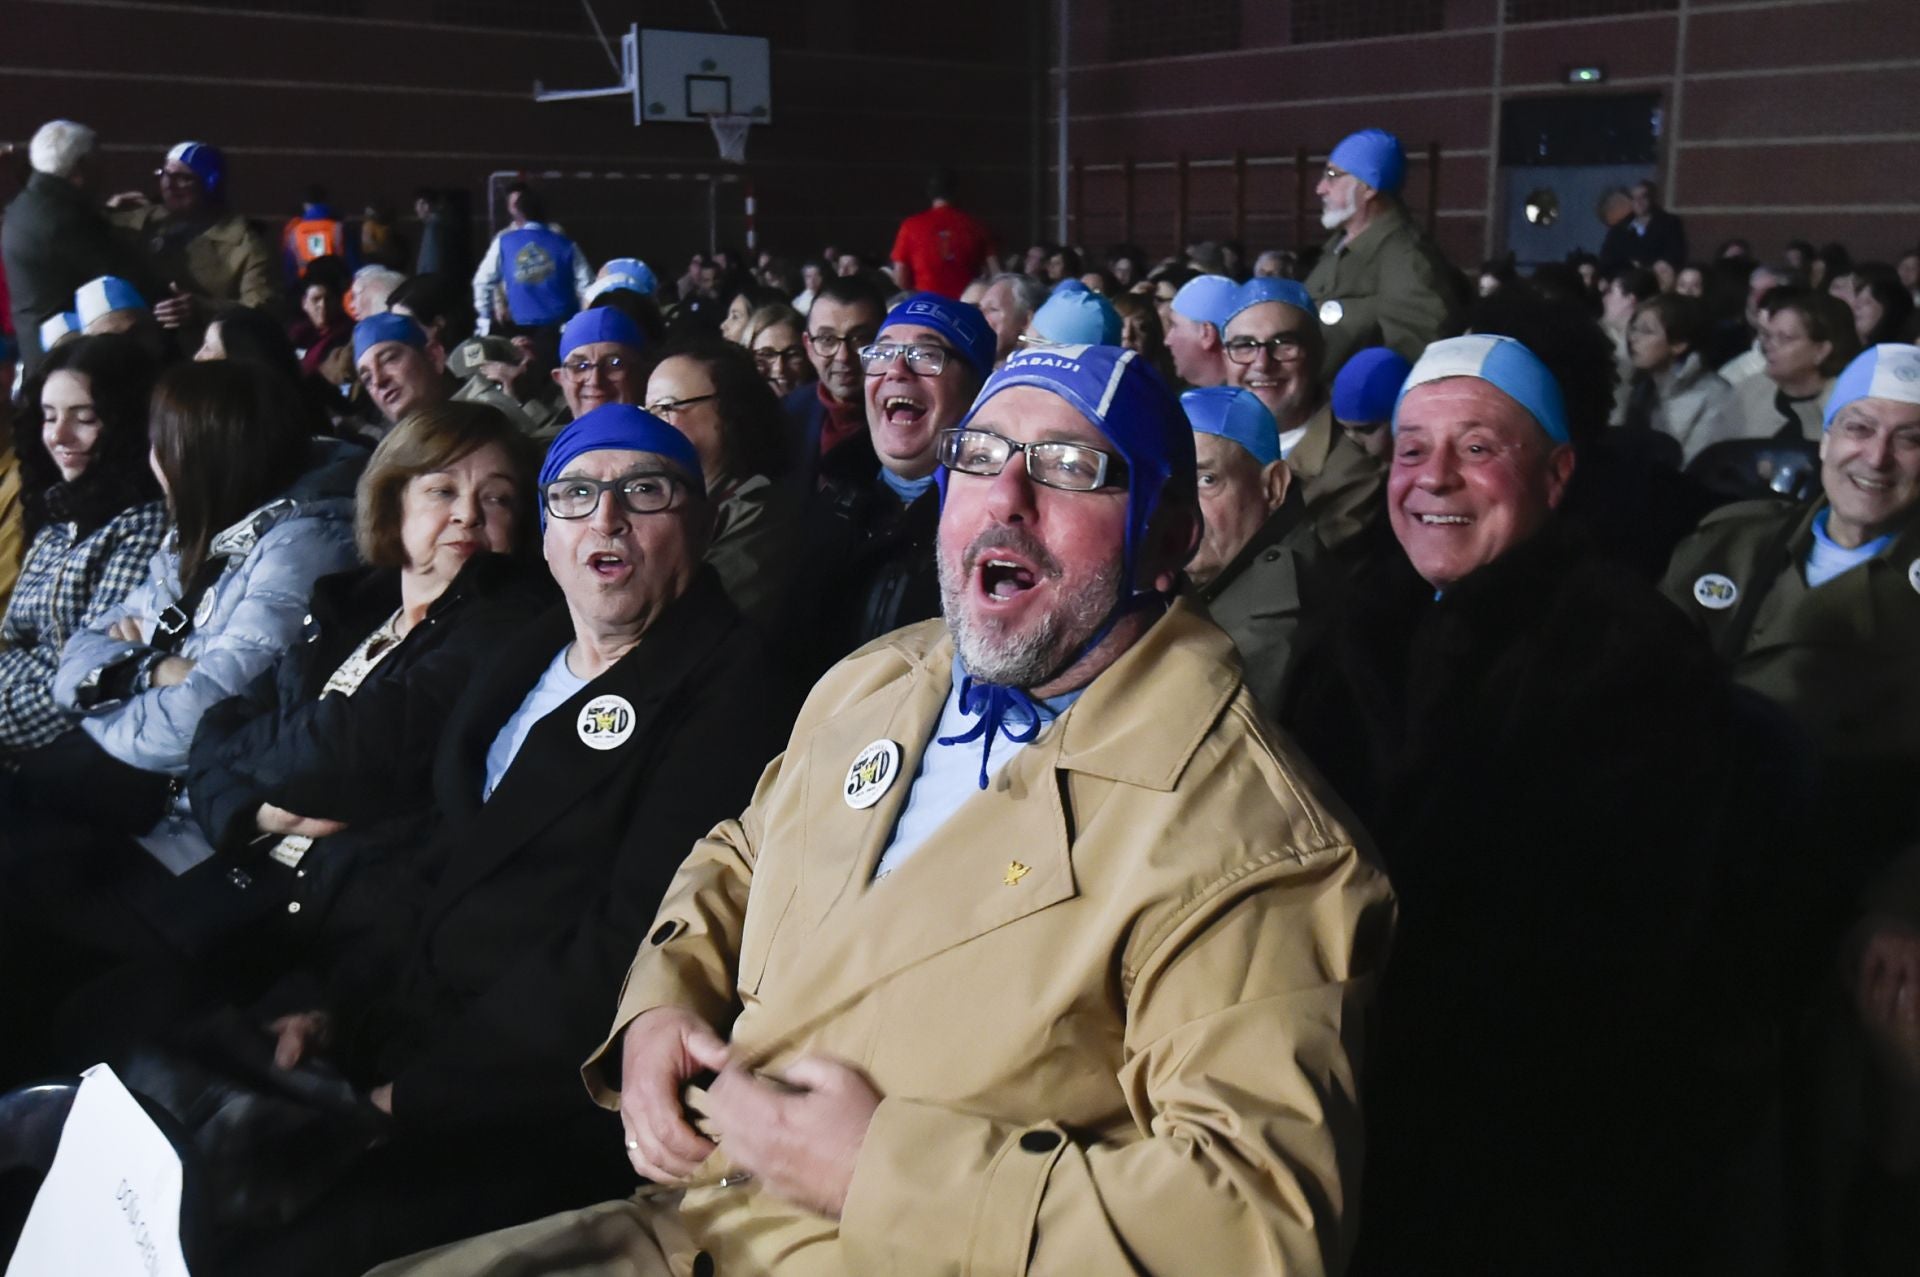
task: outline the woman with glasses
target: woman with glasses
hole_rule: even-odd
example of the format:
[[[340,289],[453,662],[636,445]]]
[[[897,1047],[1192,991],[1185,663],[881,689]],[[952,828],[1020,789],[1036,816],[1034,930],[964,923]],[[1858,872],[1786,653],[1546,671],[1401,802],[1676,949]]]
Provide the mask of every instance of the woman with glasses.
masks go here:
[[[1742,382],[1720,410],[1700,427],[1699,449],[1724,440],[1753,438],[1816,442],[1822,437],[1825,404],[1838,375],[1860,349],[1851,307],[1826,292],[1779,290],[1767,295],[1759,342],[1765,374]]]
[[[1696,298],[1677,293],[1661,293],[1638,304],[1626,331],[1634,373],[1629,389],[1625,428],[1660,431],[1678,442],[1682,466],[1700,452],[1701,426],[1715,416],[1733,396],[1735,391],[1704,363],[1699,352],[1709,326],[1705,306]]]
[[[800,387],[811,383],[816,376],[803,344],[805,321],[797,310],[782,303],[760,307],[750,318],[743,343],[753,355],[757,368],[777,397],[782,399]]]
[[[695,335],[664,348],[645,379],[644,407],[688,437],[699,457],[708,496],[716,508],[717,524],[706,556],[735,605],[754,623],[768,623],[790,583],[787,570],[794,554],[798,495],[781,480],[791,465],[782,407],[752,354],[736,343]]]

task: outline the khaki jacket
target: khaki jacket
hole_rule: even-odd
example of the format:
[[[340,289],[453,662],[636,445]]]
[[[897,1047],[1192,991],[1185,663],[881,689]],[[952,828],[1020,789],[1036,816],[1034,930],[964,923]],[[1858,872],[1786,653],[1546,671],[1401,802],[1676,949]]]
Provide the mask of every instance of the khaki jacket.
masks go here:
[[[1391,894],[1319,781],[1297,764],[1243,689],[1228,637],[1183,601],[894,873],[872,879],[951,685],[952,642],[938,621],[898,631],[848,658],[822,679],[743,817],[720,825],[686,860],[627,979],[611,1034],[584,1071],[597,1100],[614,1107],[619,1035],[632,1018],[657,1005],[688,1006],[730,1034],[735,1058],[775,1071],[803,1052],[838,1056],[865,1071],[885,1097],[867,1135],[839,1223],[780,1202],[751,1180],[723,1187],[723,1150],[686,1191],[660,1192],[647,1209],[650,1235],[681,1274],[698,1246],[724,1275],[1338,1273],[1350,1244],[1361,1141],[1355,1080],[1366,1017],[1394,916]],[[844,800],[849,766],[873,741],[899,743],[899,780],[867,811]]]
[[[1847,760],[1905,760],[1910,778],[1920,775],[1920,506],[1913,510],[1885,552],[1814,589],[1807,586],[1803,568],[1813,540],[1812,522],[1826,504],[1824,497],[1808,506],[1771,501],[1739,503],[1714,512],[1675,551],[1661,589],[1704,629],[1738,681],[1787,708],[1826,757]],[[1729,583],[1734,594],[1730,604],[1723,604]]]
[[[135,236],[150,257],[157,294],[148,298],[151,304],[165,299],[167,286],[176,283],[195,296],[202,308],[201,323],[211,319],[214,307],[233,301],[251,307],[266,307],[277,297],[274,260],[265,242],[238,213],[219,218],[179,249],[166,249],[161,233],[167,214],[163,206],[147,205],[110,214],[108,219]]]
[[[1320,308],[1326,347],[1322,373],[1328,381],[1355,351],[1383,344],[1415,363],[1428,343],[1458,331],[1461,306],[1451,268],[1434,244],[1415,226],[1402,207],[1393,204],[1350,241],[1344,231],[1336,232],[1305,282],[1312,299]],[[1329,323],[1327,302],[1338,302],[1339,317]]]
[[[1348,547],[1384,515],[1386,462],[1374,458],[1345,435],[1332,416],[1330,403],[1324,403],[1307,422],[1307,432],[1286,459],[1305,499],[1307,512],[1325,548],[1336,553]]]

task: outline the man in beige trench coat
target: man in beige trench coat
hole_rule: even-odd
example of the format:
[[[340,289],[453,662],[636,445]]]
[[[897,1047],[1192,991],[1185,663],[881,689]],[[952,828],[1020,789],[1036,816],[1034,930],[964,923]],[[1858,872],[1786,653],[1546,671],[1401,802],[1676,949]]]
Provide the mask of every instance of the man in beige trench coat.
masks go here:
[[[504,1231],[389,1265],[381,1274],[1315,1274],[1340,1272],[1352,1239],[1361,1143],[1358,1055],[1394,915],[1390,891],[1332,797],[1258,714],[1226,636],[1187,603],[1167,603],[1197,539],[1192,435],[1176,400],[1133,353],[1103,346],[1017,352],[988,382],[963,426],[941,436],[943,618],[890,634],[844,660],[820,682],[746,812],[694,847],[631,967],[609,1038],[584,1071],[646,1183],[632,1198]]]

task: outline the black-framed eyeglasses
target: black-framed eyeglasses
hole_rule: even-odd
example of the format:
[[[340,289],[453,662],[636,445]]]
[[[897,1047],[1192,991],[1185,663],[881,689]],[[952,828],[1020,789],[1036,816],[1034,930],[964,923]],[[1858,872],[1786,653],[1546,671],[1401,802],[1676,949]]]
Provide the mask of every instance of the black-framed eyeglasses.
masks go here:
[[[752,352],[756,365],[763,371],[777,364],[795,364],[805,359],[805,351],[800,345],[780,349],[768,348],[757,348]]]
[[[1125,462],[1117,455],[1083,444],[1064,441],[1017,442],[986,430],[949,428],[940,432],[937,443],[937,459],[951,471],[985,477],[998,476],[1016,453],[1023,454],[1026,473],[1033,482],[1064,491],[1086,492],[1126,483]]]
[[[662,400],[646,406],[646,410],[656,416],[670,419],[694,405],[716,399],[717,391],[705,394],[676,400]]]
[[[945,346],[928,343],[905,344],[889,342],[882,342],[861,347],[859,357],[865,374],[871,376],[883,374],[899,358],[904,357],[907,368],[912,374],[925,377],[937,377],[944,371],[949,357],[954,353]]]
[[[547,484],[541,494],[544,507],[550,517],[570,520],[588,518],[598,509],[602,494],[612,492],[619,505],[629,513],[643,515],[663,512],[673,507],[684,482],[676,475],[656,470],[636,472],[610,480],[598,480],[581,476],[562,477]]]
[[[861,337],[855,334],[840,335],[829,333],[815,333],[809,332],[803,335],[806,343],[823,358],[831,360],[838,355],[843,345],[856,354],[861,346],[871,339]]]
[[[633,367],[633,361],[624,355],[606,355],[597,360],[590,360],[583,357],[566,360],[562,366],[576,379],[584,379],[598,372],[608,377],[628,371]]]
[[[1229,359],[1238,364],[1249,365],[1257,361],[1260,352],[1264,350],[1277,362],[1286,362],[1297,359],[1303,354],[1305,348],[1301,338],[1291,334],[1280,334],[1262,341],[1247,337],[1230,338],[1223,346]]]

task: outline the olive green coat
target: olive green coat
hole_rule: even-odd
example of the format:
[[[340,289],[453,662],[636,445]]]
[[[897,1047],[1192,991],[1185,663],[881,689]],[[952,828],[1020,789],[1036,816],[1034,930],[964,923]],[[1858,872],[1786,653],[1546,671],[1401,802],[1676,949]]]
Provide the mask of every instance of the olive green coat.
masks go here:
[[[1336,232],[1306,281],[1306,288],[1319,309],[1326,346],[1322,373],[1328,381],[1355,351],[1372,346],[1388,346],[1413,363],[1430,342],[1459,332],[1461,305],[1453,271],[1435,245],[1413,224],[1403,207],[1391,205],[1350,241],[1345,231]],[[1338,303],[1338,317],[1330,321],[1329,301]]]

